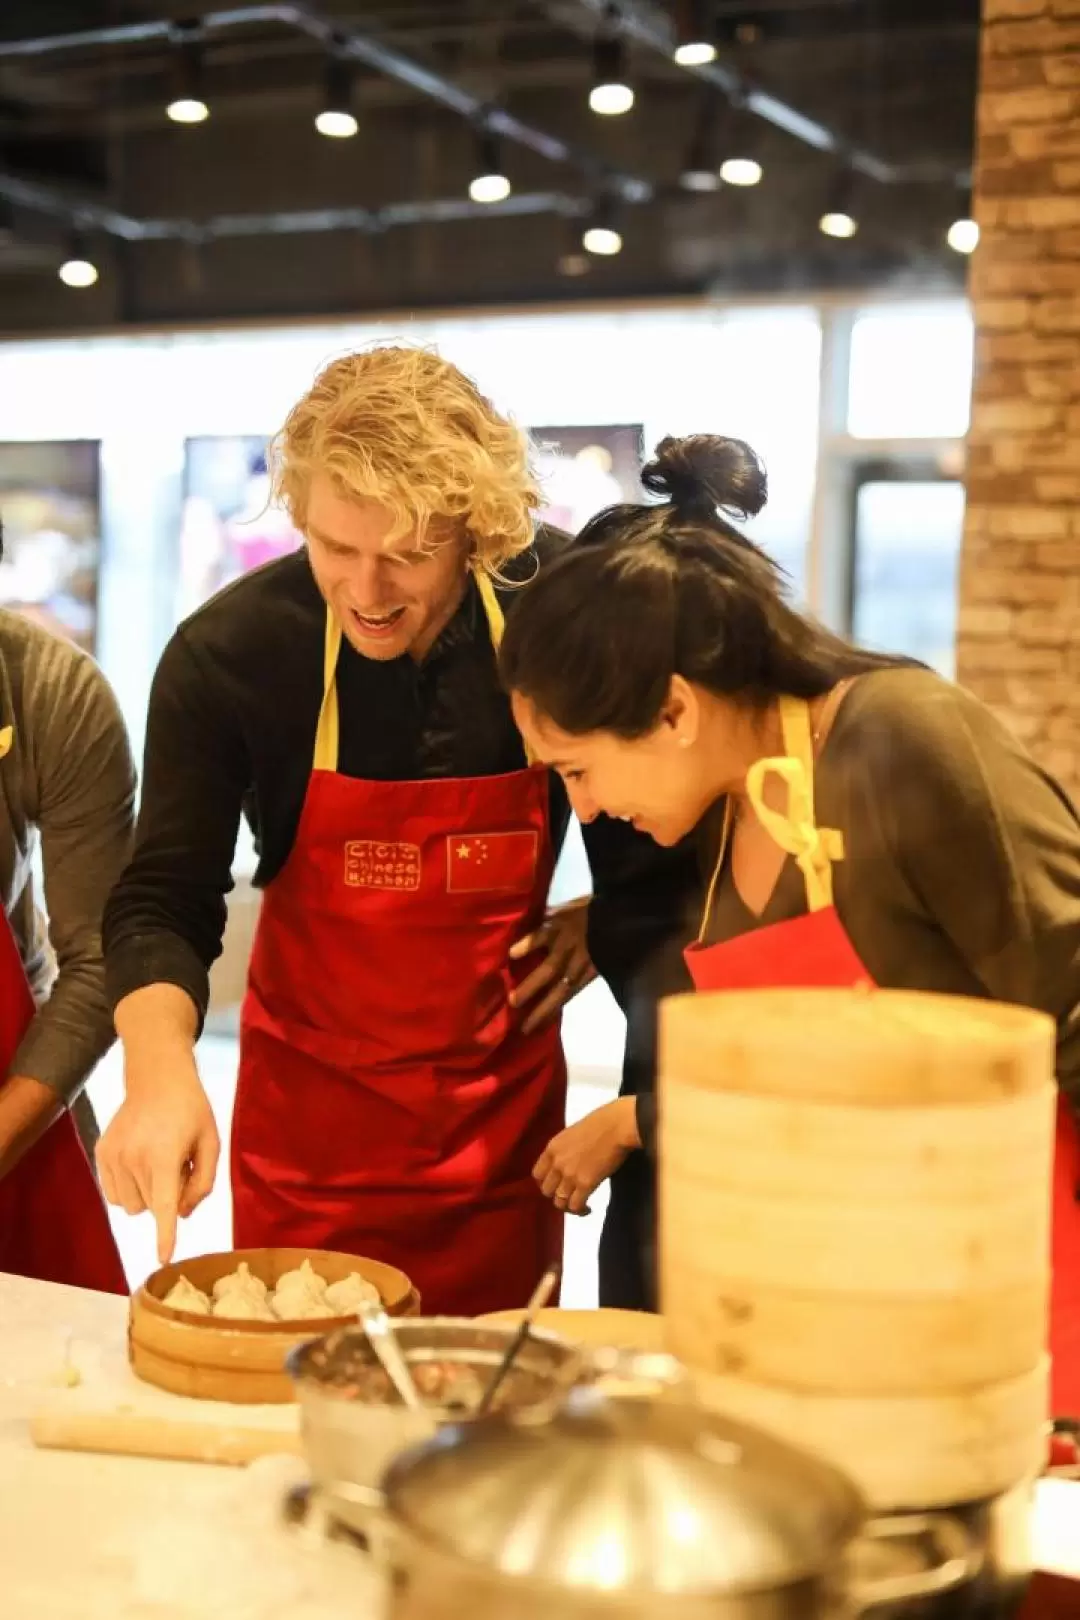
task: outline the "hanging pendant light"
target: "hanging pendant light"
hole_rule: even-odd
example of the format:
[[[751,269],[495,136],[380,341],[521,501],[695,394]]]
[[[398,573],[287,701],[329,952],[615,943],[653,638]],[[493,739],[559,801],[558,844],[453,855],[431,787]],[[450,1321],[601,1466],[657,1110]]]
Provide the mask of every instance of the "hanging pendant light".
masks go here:
[[[166,115],[174,123],[189,125],[205,122],[210,117],[210,108],[204,92],[204,58],[198,25],[177,25],[172,34],[174,45],[173,90],[166,107]]]
[[[483,128],[478,131],[476,170],[468,188],[470,197],[476,203],[491,205],[505,201],[511,194],[512,186],[500,158],[499,144],[493,132]]]
[[[346,57],[335,53],[327,58],[321,108],[315,118],[315,126],[319,133],[330,139],[346,139],[358,134],[359,124],[352,107],[354,80],[352,64]]]
[[[593,69],[589,100],[591,111],[602,116],[620,116],[630,111],[634,105],[635,95],[629,82],[626,46],[621,27],[617,6],[610,6],[593,42]]]
[[[676,0],[675,21],[677,41],[673,59],[678,65],[691,68],[705,66],[715,61],[718,54],[715,41],[715,30],[710,14],[711,8],[706,0]]]

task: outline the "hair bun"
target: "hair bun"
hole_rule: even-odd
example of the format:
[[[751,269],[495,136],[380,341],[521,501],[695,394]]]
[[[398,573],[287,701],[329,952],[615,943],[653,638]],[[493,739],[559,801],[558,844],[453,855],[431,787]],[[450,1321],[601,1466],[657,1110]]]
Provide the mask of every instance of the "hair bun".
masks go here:
[[[646,489],[668,499],[677,512],[689,515],[701,513],[713,514],[720,509],[744,519],[759,513],[767,502],[767,477],[765,468],[754,450],[743,441],[714,435],[695,435],[681,438],[667,437],[658,445],[653,458],[642,471],[641,480]]]

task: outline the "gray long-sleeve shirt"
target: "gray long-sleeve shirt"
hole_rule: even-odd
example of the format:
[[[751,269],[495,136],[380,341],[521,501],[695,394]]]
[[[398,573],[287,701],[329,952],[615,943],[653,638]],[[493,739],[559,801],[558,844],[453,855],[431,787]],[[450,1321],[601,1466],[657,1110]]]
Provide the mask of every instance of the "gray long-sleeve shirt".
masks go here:
[[[115,697],[99,668],[87,654],[15,613],[0,609],[0,734],[11,727],[10,743],[0,762],[0,901],[11,924],[38,1010],[17,1051],[9,1072],[45,1081],[70,1104],[114,1038],[105,993],[100,931],[104,902],[130,854],[136,778],[128,739]],[[32,867],[39,839],[48,923],[35,906]]]

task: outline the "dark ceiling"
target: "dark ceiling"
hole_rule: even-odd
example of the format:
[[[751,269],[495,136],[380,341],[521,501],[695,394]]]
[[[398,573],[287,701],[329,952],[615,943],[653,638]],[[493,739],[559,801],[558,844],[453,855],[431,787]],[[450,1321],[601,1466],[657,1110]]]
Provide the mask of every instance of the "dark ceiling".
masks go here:
[[[151,0],[2,0],[0,22],[0,330],[13,331],[564,299],[867,285],[959,282],[964,265],[943,243],[947,224],[965,211],[977,62],[978,0],[715,0],[706,7],[720,52],[706,79],[671,61],[674,6],[632,0],[418,0],[235,7],[200,17],[208,122],[178,127],[164,117],[178,55],[166,24],[190,19]],[[637,105],[627,117],[604,119],[588,110],[592,39],[613,11],[628,45]],[[754,156],[765,170],[758,187],[691,194],[679,182],[707,106],[714,116],[715,156]],[[606,197],[617,200],[625,250],[571,278],[560,263],[580,235],[582,213]],[[350,59],[358,135],[329,141],[314,130],[329,50]],[[467,200],[477,152],[476,112],[501,127],[500,154],[514,189],[507,203],[485,208]],[[832,242],[816,226],[843,172],[851,175],[855,238]],[[73,291],[56,278],[76,225],[102,274],[96,287]]]

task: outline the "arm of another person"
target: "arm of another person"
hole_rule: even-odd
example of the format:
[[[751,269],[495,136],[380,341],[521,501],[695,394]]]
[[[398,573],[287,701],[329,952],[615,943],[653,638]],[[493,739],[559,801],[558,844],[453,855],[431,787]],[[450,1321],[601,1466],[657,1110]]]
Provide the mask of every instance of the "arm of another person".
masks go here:
[[[0,1176],[8,1172],[78,1094],[115,1037],[105,992],[100,930],[104,902],[130,851],[135,783],[130,747],[115,697],[96,664],[59,642],[25,672],[26,737],[24,751],[31,784],[33,819],[39,831],[50,941],[58,970],[47,1000],[37,1011],[15,1054],[9,1075],[0,1090]]]
[[[126,1099],[98,1145],[97,1156],[105,1195],[133,1215],[149,1207],[156,1219],[160,1259],[167,1262],[174,1248],[177,1216],[189,1215],[213,1187],[221,1147],[210,1104],[199,1078],[193,1052],[209,999],[209,968],[220,952],[242,803],[250,773],[244,740],[208,674],[180,630],[165,650],[153,683],[147,725],[142,796],[134,855],[107,903],[104,927],[107,986],[124,1052]]]
[[[652,1073],[644,1073],[641,1019],[655,1010],[641,1001],[647,995],[649,971],[660,954],[687,937],[687,914],[700,885],[696,845],[691,837],[670,850],[623,824],[603,816],[582,828],[595,890],[588,909],[588,939],[591,958],[627,1016],[636,1021],[632,1033],[636,1084],[629,1093],[601,1106],[554,1137],[533,1170],[543,1193],[573,1213],[581,1213],[594,1189],[615,1172],[631,1152],[642,1148],[655,1155],[657,1115]]]
[[[992,997],[1042,1010],[1057,1021],[1057,1079],[1075,1109],[1080,1109],[1080,820],[1064,795],[1005,732],[968,700],[949,694],[920,706],[910,727],[891,739],[877,810],[911,888]]]
[[[697,839],[693,832],[672,848],[664,847],[628,825],[603,816],[583,830],[594,883],[594,897],[589,916],[589,948],[598,972],[606,981],[628,1020],[626,1088],[632,1096],[637,1144],[655,1156],[657,1119],[655,1081],[655,995],[652,985],[659,964],[681,950],[692,934],[702,895]],[[624,1108],[631,1098],[619,1099]]]

